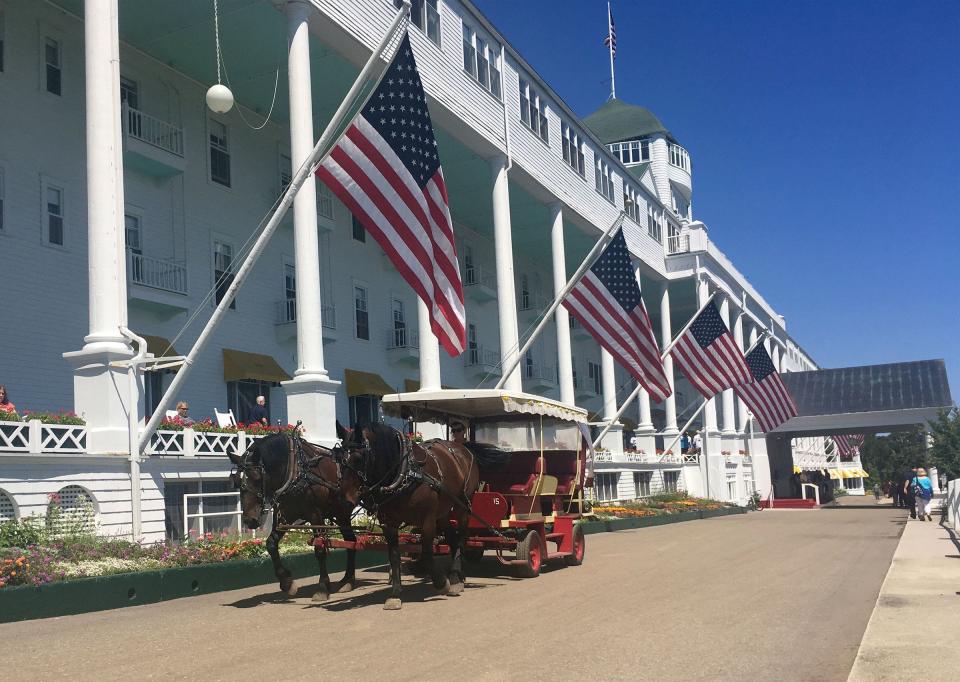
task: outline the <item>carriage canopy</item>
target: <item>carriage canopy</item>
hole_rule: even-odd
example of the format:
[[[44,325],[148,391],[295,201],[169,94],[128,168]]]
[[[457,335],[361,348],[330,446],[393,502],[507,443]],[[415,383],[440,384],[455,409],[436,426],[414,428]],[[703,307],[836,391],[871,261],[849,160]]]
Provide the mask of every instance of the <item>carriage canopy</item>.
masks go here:
[[[501,421],[514,419],[518,421],[528,420],[534,416],[548,417],[562,421],[587,424],[587,411],[555,400],[529,394],[493,389],[443,389],[434,391],[422,391],[384,395],[382,401],[383,410],[389,416],[405,418],[411,415],[415,421],[427,421],[445,423],[452,418],[460,417],[472,422],[491,419]]]

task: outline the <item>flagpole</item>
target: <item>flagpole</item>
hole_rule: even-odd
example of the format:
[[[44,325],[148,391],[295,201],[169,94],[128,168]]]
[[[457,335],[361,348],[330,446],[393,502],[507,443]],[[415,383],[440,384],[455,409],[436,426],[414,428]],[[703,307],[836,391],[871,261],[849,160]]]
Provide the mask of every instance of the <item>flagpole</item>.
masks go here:
[[[616,99],[615,88],[614,54],[613,37],[611,34],[612,18],[611,6],[608,0],[608,48],[610,60],[611,84],[611,99]]]
[[[581,263],[577,270],[561,291],[556,295],[554,300],[544,313],[542,318],[509,364],[501,368],[502,374],[494,389],[500,390],[511,374],[521,362],[523,357],[550,320],[557,309],[564,299],[591,266],[599,255],[611,240],[612,236],[623,223],[626,214],[621,211],[619,216],[603,234]]]
[[[291,205],[302,184],[317,165],[322,162],[332,149],[331,140],[335,135],[374,69],[377,65],[382,66],[378,80],[387,68],[380,63],[380,57],[401,23],[409,16],[409,2],[405,2],[398,11],[384,37],[373,52],[341,104],[334,114],[308,158],[295,174],[277,208],[234,276],[233,280],[191,349],[140,435],[137,449],[142,453],[163,417],[167,408],[188,376],[191,367],[236,296],[239,289],[262,253]]]
[[[636,398],[643,389],[642,384],[638,383],[636,387],[624,401],[612,419],[610,419],[595,441],[594,447],[619,420],[625,410]],[[667,355],[678,341],[689,328],[699,315],[712,301],[718,292],[713,292],[678,333],[661,354],[661,362],[665,359]]]

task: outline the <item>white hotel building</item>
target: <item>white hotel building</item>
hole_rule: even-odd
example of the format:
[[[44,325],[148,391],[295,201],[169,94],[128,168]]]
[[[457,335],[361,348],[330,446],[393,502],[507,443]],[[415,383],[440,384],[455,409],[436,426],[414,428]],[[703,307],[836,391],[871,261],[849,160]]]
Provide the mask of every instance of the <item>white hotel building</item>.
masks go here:
[[[219,24],[224,68],[238,105],[222,116],[205,105],[204,93],[217,79],[212,2],[195,1],[71,0],[0,0],[0,264],[4,305],[0,379],[20,411],[75,410],[87,420],[83,427],[51,427],[38,422],[0,423],[0,517],[44,514],[49,494],[62,491],[65,505],[92,502],[103,533],[133,533],[151,540],[182,532],[184,494],[225,491],[226,451],[243,446],[243,435],[161,434],[149,457],[130,462],[128,371],[119,364],[135,352],[122,328],[148,338],[150,352],[186,353],[213,309],[215,281],[236,267],[244,246],[326,124],[396,12],[392,0],[220,0]],[[468,0],[416,0],[411,32],[433,119],[449,194],[466,297],[469,351],[450,359],[422,329],[413,292],[339,201],[310,178],[178,396],[197,419],[231,409],[242,422],[255,395],[266,394],[272,421],[304,421],[310,438],[330,443],[335,419],[351,423],[376,417],[379,395],[400,389],[493,386],[499,366],[606,227],[626,211],[624,229],[655,329],[665,345],[711,292],[719,292],[722,313],[745,348],[764,331],[773,360],[783,372],[816,367],[788,332],[784,319],[746,279],[693,214],[691,155],[650,111],[613,99],[582,120]],[[768,490],[770,477],[762,436],[752,439],[746,411],[730,390],[715,398],[703,413],[707,454],[699,458],[659,453],[699,404],[695,391],[666,361],[676,392],[661,405],[642,394],[622,422],[636,437],[636,452],[624,452],[622,435],[615,429],[597,463],[597,493],[602,499],[628,498],[680,485],[695,494],[743,501],[752,489]],[[563,308],[506,386],[571,402],[607,419],[634,386],[595,341],[569,321]],[[152,409],[173,374],[147,373],[134,419]],[[803,447],[822,452],[823,440]],[[200,316],[179,335],[194,312]]]

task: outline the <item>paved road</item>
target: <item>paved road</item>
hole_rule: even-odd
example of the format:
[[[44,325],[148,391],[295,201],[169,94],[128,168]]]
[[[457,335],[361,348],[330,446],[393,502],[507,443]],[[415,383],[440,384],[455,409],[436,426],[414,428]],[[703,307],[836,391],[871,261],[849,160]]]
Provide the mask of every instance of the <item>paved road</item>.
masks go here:
[[[304,679],[308,678],[437,679],[713,679],[846,680],[903,526],[904,512],[882,508],[772,511],[587,537],[587,559],[583,567],[553,569],[530,581],[495,576],[492,562],[481,577],[471,578],[463,596],[442,598],[411,578],[402,612],[382,611],[384,573],[366,571],[367,585],[322,607],[311,604],[308,587],[294,600],[282,600],[271,585],[112,611],[0,626],[0,656],[5,680],[64,675],[74,679],[184,678],[196,679]]]

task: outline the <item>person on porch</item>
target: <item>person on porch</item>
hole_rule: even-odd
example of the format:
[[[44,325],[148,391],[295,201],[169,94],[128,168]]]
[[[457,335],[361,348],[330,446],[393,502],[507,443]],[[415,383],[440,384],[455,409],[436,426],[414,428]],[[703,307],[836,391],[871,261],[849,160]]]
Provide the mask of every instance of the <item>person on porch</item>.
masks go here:
[[[195,422],[188,414],[189,407],[188,403],[184,401],[177,402],[176,408],[177,412],[177,416],[184,426],[193,426]]]
[[[0,412],[16,414],[16,406],[9,399],[6,387],[0,384]]]
[[[249,423],[257,423],[264,427],[269,426],[269,416],[266,407],[265,397],[261,395],[256,397],[256,403],[250,410],[248,420]]]

